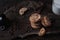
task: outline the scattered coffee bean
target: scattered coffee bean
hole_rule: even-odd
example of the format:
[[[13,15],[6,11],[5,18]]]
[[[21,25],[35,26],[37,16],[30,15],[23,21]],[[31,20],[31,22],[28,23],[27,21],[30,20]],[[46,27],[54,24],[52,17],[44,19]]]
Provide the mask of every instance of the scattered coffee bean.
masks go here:
[[[19,11],[19,14],[21,15],[25,14],[23,13],[26,12],[28,9],[24,7],[25,8],[21,8]]]

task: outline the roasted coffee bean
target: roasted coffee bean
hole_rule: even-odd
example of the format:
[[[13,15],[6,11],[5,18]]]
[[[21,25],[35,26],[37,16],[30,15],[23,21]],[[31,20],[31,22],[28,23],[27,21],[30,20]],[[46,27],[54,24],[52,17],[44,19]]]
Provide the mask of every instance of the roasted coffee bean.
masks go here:
[[[51,22],[49,18],[46,16],[44,16],[41,21],[42,25],[45,27],[51,26]]]
[[[37,13],[35,13],[31,15],[29,19],[31,23],[32,22],[36,22],[40,20],[41,19],[41,15]]]
[[[31,15],[29,19],[29,20],[31,24],[32,28],[40,28],[38,26],[39,24],[35,22],[37,22],[41,19],[41,15],[37,13],[35,13]]]
[[[23,15],[25,11],[26,12],[28,9],[24,7],[20,9],[19,12],[20,15]]]
[[[35,29],[40,27],[38,25],[40,24],[32,23],[31,22],[31,27]]]
[[[41,28],[39,32],[38,33],[39,36],[43,36],[46,32],[45,28]]]

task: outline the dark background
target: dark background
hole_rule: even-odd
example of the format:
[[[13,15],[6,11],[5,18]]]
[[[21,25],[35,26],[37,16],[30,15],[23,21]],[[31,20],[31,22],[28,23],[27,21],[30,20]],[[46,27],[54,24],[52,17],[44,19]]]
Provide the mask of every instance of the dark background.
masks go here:
[[[52,34],[48,35],[45,36],[41,37],[40,37],[36,35],[32,35],[22,39],[18,38],[18,39],[23,40],[60,40],[60,34]],[[4,13],[4,11],[15,5],[19,4],[21,1],[28,1],[26,0],[0,0],[0,13]],[[46,7],[43,12],[44,14],[44,12],[47,13],[52,13],[51,7],[52,9],[51,5],[52,7],[52,0],[32,0],[35,1],[42,1],[44,3],[46,1],[45,5],[46,3],[45,7],[46,5]],[[12,38],[11,39],[11,34],[7,31],[0,31],[0,40],[11,40]],[[59,26],[60,23],[59,19],[60,21],[59,16],[57,16],[56,19],[55,23],[53,28],[52,29],[54,28],[56,29],[60,29],[59,28],[58,25],[59,27],[60,25]],[[58,27],[58,28],[56,28],[55,27],[55,26]],[[14,40],[16,40],[15,37]],[[55,17],[55,16],[54,15],[54,17]]]

